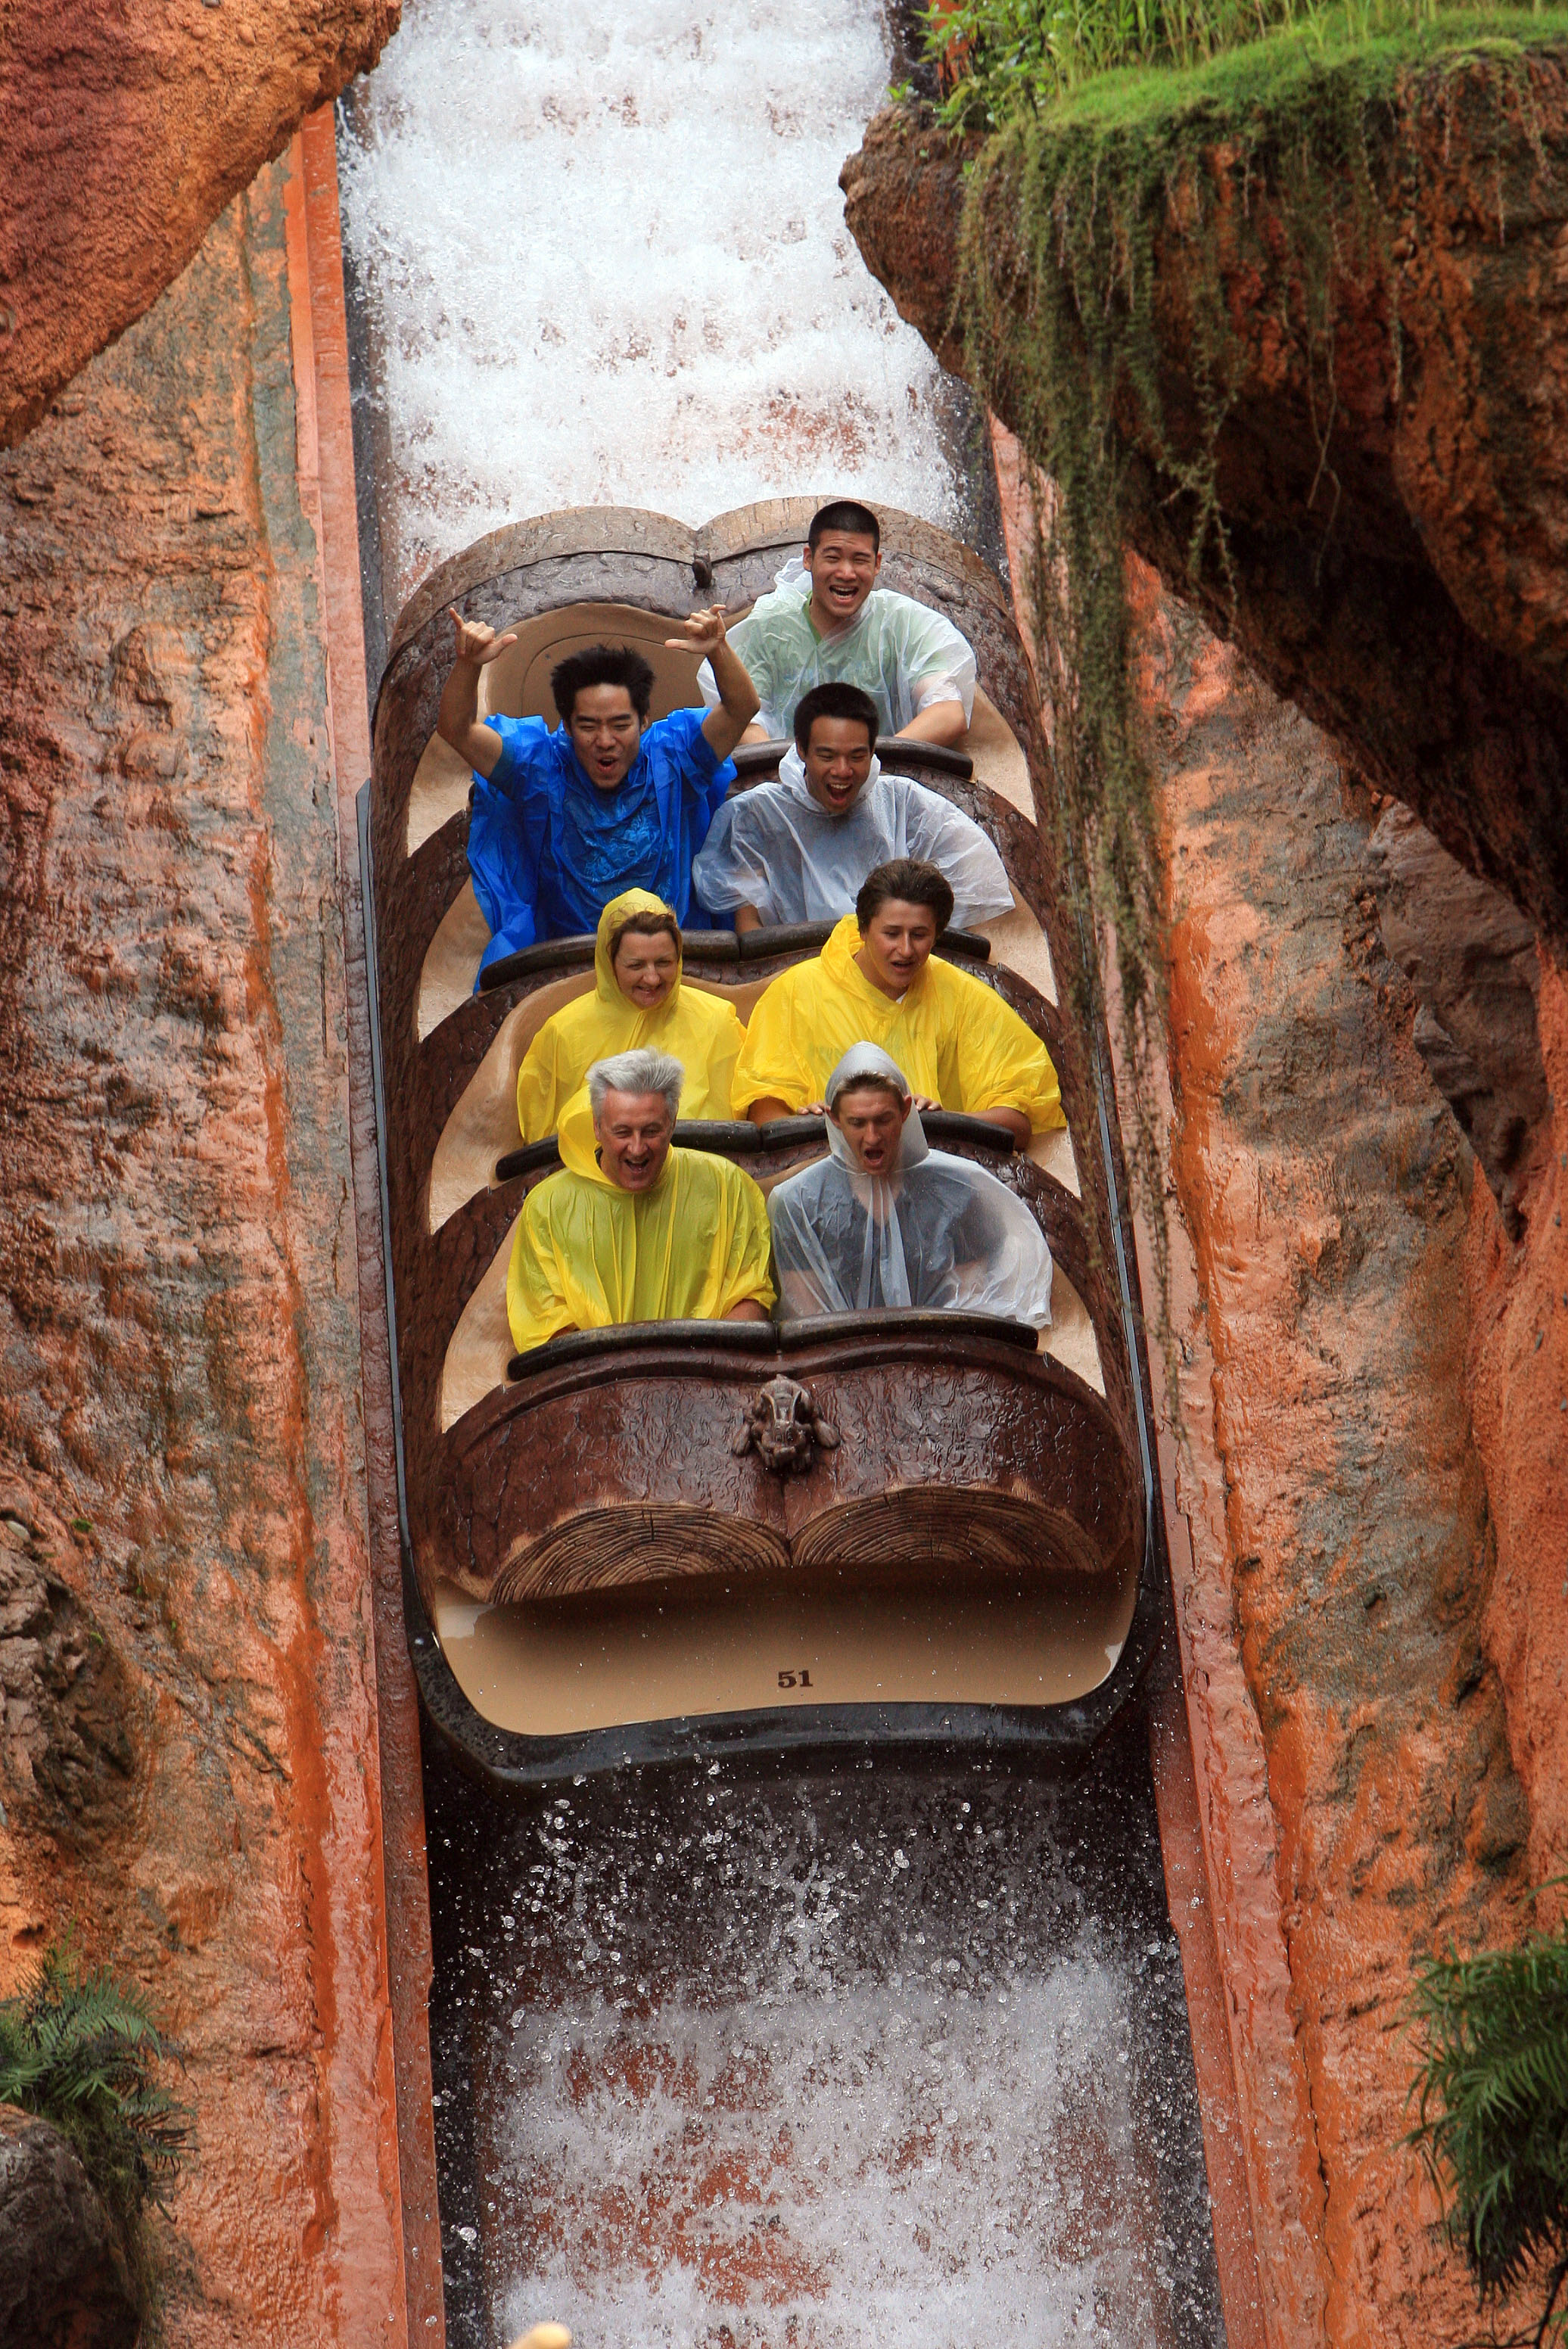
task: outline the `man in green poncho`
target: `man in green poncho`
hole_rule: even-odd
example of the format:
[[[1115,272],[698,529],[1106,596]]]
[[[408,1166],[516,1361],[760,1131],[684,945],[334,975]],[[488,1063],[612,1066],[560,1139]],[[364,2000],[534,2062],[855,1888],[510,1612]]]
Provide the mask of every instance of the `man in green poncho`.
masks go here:
[[[811,522],[807,548],[779,572],[775,588],[727,633],[763,704],[745,740],[790,737],[795,709],[808,690],[828,682],[853,684],[872,697],[882,733],[952,746],[966,734],[973,710],[977,671],[974,653],[961,633],[939,612],[876,584],[881,566],[880,523],[869,507],[841,499],[820,509]],[[706,663],[698,674],[706,700],[717,704],[718,689]]]

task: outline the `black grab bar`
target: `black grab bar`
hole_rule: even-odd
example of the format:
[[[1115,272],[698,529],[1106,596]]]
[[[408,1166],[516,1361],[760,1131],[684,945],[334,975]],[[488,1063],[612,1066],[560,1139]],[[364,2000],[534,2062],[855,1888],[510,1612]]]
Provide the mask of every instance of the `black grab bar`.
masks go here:
[[[974,761],[967,753],[947,746],[897,736],[877,738],[875,753],[884,767],[894,761],[914,761],[965,781],[973,779]],[[730,755],[739,778],[773,771],[793,745],[789,738],[774,738],[765,741],[739,743]]]
[[[787,954],[820,951],[836,926],[834,920],[760,927],[738,936],[734,931],[682,930],[682,954],[686,963],[751,962]],[[479,991],[485,993],[542,972],[579,968],[593,962],[597,940],[592,934],[580,934],[536,944],[489,965],[480,972]],[[988,961],[993,945],[985,936],[950,926],[936,942],[934,951],[944,957]]]
[[[748,1121],[677,1121],[672,1136],[675,1146],[736,1156],[825,1141],[826,1121],[822,1116],[799,1115],[774,1120],[759,1127]],[[922,1112],[923,1126],[929,1141],[963,1143],[1011,1155],[1017,1148],[1010,1129],[965,1113],[938,1110]],[[498,1185],[560,1164],[558,1137],[554,1133],[505,1154],[496,1164],[493,1178]]]

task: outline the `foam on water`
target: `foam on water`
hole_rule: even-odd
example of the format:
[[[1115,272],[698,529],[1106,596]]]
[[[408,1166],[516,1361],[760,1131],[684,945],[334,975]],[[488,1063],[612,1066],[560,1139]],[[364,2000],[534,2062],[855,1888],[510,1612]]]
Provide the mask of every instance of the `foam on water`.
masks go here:
[[[462,1816],[431,1806],[432,1854],[447,1948],[432,2016],[453,2343],[506,2341],[545,2318],[568,2323],[583,2349],[872,2349],[918,2341],[933,2349],[1205,2349],[1221,2341],[1177,1945],[1165,1918],[1155,1830],[1137,1754],[1071,1789],[971,1775],[962,1785],[878,1773],[810,1786],[623,1785],[552,1801],[479,1848]]]
[[[433,564],[508,521],[569,504],[612,502],[664,510],[694,523],[758,498],[833,487],[886,500],[944,523],[955,520],[955,487],[940,430],[941,372],[866,271],[844,225],[837,174],[886,91],[889,58],[876,0],[580,0],[570,9],[539,0],[406,0],[401,31],[358,94],[341,156],[346,242],[368,303],[390,477],[380,500],[391,575],[399,599]]]
[[[532,2270],[501,2295],[504,2339],[549,2312],[598,2349],[644,2349],[703,2340],[723,2323],[736,2339],[781,2338],[841,2349],[869,2343],[984,2340],[1000,2349],[1150,2340],[1154,2331],[1149,2295],[1133,2247],[1103,2231],[1105,2180],[1132,2167],[1130,2111],[1114,2058],[1128,2032],[1123,1987],[1104,1967],[1070,1961],[1006,1997],[965,2004],[924,1987],[892,2000],[877,1989],[710,2013],[675,2004],[658,2010],[655,2037],[603,2008],[580,2023],[548,2014],[525,2019],[514,2052],[519,2087],[495,2183],[539,2228]]]

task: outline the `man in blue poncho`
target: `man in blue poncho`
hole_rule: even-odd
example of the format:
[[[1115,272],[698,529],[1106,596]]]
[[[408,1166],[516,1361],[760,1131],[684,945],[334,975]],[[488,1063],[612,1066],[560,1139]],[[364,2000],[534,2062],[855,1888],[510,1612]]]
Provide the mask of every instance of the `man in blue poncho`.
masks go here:
[[[437,732],[475,771],[467,850],[476,896],[491,933],[480,968],[540,940],[593,932],[605,904],[630,887],[647,888],[674,908],[683,923],[707,919],[692,902],[691,863],[735,776],[728,756],[760,705],[746,668],[727,644],[721,607],[694,613],[671,646],[707,657],[720,692],[717,708],[682,709],[648,724],[654,671],[628,647],[593,646],[562,661],[552,673],[552,692],[562,723],[552,732],[542,718],[478,717],[480,671],[516,639],[452,613],[456,658],[438,710]]]

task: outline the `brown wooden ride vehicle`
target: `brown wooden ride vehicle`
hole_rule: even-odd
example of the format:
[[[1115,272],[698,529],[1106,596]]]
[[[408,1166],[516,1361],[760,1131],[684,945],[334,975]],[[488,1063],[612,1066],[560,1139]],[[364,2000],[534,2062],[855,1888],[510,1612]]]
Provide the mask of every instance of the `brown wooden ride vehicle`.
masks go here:
[[[511,1233],[526,1193],[558,1164],[553,1142],[521,1147],[514,1111],[518,1065],[543,1019],[593,985],[592,938],[538,945],[475,978],[488,936],[465,863],[469,773],[433,731],[452,650],[449,603],[519,640],[483,672],[487,710],[553,719],[548,672],[568,650],[600,640],[634,643],[655,668],[655,716],[699,701],[695,660],[664,641],[696,599],[748,607],[806,535],[808,501],[745,508],[697,532],[655,513],[593,507],[513,526],[443,566],[403,612],[375,712],[375,772],[361,804],[411,1642],[428,1710],[469,1763],[503,1784],[670,1753],[901,1740],[1083,1751],[1131,1692],[1157,1633],[1164,1579],[1138,1319],[1116,1203],[1125,1196],[1102,1040],[1075,1019],[1063,985],[1082,950],[1041,814],[1050,779],[1025,657],[1001,584],[959,543],[913,518],[885,514],[882,582],[945,610],[976,649],[981,693],[962,750],[882,741],[882,764],[946,793],[986,830],[1003,854],[1016,905],[983,935],[949,934],[939,948],[998,991],[1047,1042],[1068,1123],[1018,1154],[1005,1132],[957,1115],[927,1120],[933,1142],[982,1163],[1026,1202],[1047,1233],[1057,1269],[1048,1331],[971,1313],[877,1312],[764,1325],[662,1322],[573,1334],[514,1358],[503,1298]],[[770,978],[821,944],[828,927],[686,934],[686,982],[728,997],[744,1020]],[[678,1127],[676,1141],[731,1154],[764,1187],[823,1154],[821,1120]],[[780,744],[741,750],[738,790],[777,771]]]

